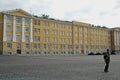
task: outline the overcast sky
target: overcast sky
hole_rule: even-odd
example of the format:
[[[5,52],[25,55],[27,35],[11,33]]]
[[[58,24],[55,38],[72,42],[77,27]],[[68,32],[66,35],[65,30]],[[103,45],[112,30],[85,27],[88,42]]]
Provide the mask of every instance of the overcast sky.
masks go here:
[[[113,27],[120,27],[120,0],[0,0],[0,11],[10,10],[18,8],[22,9],[32,14],[36,15],[41,16],[41,14],[51,15],[49,16],[56,19],[71,21],[77,21],[84,22],[96,25],[105,26],[112,28]]]

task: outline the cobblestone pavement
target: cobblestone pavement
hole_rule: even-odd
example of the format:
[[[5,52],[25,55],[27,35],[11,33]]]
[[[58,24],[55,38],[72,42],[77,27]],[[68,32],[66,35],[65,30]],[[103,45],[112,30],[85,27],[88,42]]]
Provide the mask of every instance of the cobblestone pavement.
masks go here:
[[[68,56],[63,56],[57,57],[59,56],[36,57],[14,56],[0,56],[0,80],[120,80],[120,55],[112,55],[111,57],[111,61],[108,74],[103,72],[104,67],[104,63],[103,56],[72,56],[74,57]]]

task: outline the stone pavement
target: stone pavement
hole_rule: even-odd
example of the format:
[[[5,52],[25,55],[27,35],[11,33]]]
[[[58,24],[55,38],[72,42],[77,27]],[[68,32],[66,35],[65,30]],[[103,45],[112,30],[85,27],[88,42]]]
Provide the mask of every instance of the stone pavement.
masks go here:
[[[33,57],[27,56],[29,57],[21,56],[0,56],[0,80],[120,80],[120,55],[112,55],[111,57],[111,61],[108,74],[103,72],[104,66],[105,65],[104,63],[103,56],[67,56],[56,56],[38,57]]]

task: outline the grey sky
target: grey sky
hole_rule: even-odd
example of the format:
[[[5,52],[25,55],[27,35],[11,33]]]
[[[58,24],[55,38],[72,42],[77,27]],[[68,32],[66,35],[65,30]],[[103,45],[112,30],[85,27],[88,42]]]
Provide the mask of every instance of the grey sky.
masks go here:
[[[50,15],[50,17],[57,19],[72,21],[73,20],[82,22],[86,22],[92,24],[110,27],[120,27],[120,0],[0,0],[0,11],[10,10],[13,9],[20,8],[32,14],[40,16],[41,14],[45,14]]]

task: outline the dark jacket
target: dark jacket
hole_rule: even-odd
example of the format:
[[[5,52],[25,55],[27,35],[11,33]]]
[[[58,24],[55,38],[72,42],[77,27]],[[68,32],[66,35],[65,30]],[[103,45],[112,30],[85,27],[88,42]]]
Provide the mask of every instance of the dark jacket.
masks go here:
[[[104,58],[105,62],[110,62],[110,56],[109,52],[107,52],[104,54]]]

